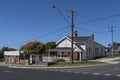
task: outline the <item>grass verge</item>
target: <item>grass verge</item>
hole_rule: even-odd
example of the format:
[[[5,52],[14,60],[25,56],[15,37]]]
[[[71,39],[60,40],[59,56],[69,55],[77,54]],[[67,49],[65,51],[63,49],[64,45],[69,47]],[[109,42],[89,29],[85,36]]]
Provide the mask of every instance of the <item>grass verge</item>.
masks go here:
[[[112,56],[111,54],[111,56],[103,57],[104,58],[115,58],[120,57],[120,54],[116,54]]]
[[[92,61],[83,61],[79,62],[74,62],[72,65],[71,62],[58,62],[54,64],[48,65],[51,67],[56,67],[69,66],[81,66],[92,65],[105,64],[107,63],[104,62]]]

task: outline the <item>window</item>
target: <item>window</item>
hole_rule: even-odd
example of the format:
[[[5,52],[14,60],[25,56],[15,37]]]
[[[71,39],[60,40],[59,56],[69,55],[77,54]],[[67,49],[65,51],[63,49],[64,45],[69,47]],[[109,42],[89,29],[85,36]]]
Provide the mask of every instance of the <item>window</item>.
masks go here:
[[[99,53],[99,49],[97,48],[95,48],[95,54],[98,54]]]

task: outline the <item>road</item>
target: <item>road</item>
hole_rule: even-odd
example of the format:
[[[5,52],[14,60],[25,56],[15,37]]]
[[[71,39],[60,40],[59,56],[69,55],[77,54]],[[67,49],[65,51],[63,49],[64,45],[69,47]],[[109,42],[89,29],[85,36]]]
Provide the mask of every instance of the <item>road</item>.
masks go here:
[[[108,65],[94,66],[90,67],[74,68],[70,68],[64,69],[66,68],[50,69],[28,69],[12,68],[4,67],[0,66],[0,80],[120,80],[120,67],[119,69],[120,64],[111,64],[113,65]]]
[[[120,64],[107,64],[109,65],[105,65],[93,66],[86,67],[76,68],[65,68],[67,69],[63,68],[53,69],[47,69],[53,71],[67,72],[69,73],[70,72],[79,73],[84,74],[88,74],[99,75],[112,76],[116,76],[120,78]]]

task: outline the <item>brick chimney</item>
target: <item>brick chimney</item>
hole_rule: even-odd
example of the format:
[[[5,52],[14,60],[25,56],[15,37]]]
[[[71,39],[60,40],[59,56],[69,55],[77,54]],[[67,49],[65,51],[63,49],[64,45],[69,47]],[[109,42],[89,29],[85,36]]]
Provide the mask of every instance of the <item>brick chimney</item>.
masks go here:
[[[73,36],[74,38],[77,37],[77,30],[74,30],[73,32]]]
[[[90,40],[93,41],[94,41],[94,34],[91,34],[90,36]]]

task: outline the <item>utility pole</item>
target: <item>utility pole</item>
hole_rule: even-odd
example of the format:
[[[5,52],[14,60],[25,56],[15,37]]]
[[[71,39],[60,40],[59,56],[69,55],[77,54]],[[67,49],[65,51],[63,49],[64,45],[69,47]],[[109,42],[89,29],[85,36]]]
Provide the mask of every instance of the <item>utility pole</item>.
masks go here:
[[[71,61],[72,65],[73,63],[74,58],[73,60],[74,57],[73,52],[74,54],[73,47],[73,43],[74,39],[73,35],[74,27],[74,17],[76,13],[74,10],[69,11],[71,12],[71,19],[72,17],[71,25],[71,34],[72,38],[71,45],[71,56],[70,56],[72,60]],[[60,10],[59,8],[58,8],[54,5],[52,5],[52,7],[57,9],[57,10],[61,15],[68,25],[70,25],[70,23],[69,22]]]
[[[71,13],[71,19],[72,17],[71,26],[71,33],[72,37],[71,46],[71,52],[72,60],[71,62],[73,65],[74,61],[74,56],[73,52],[74,54],[73,47],[73,43],[74,39],[73,35],[74,27],[74,21],[75,11],[72,10]]]
[[[113,26],[109,27],[109,29],[110,33],[111,31],[111,36],[112,40],[111,47],[112,57],[113,55],[114,48],[113,39],[113,32],[115,31]]]

